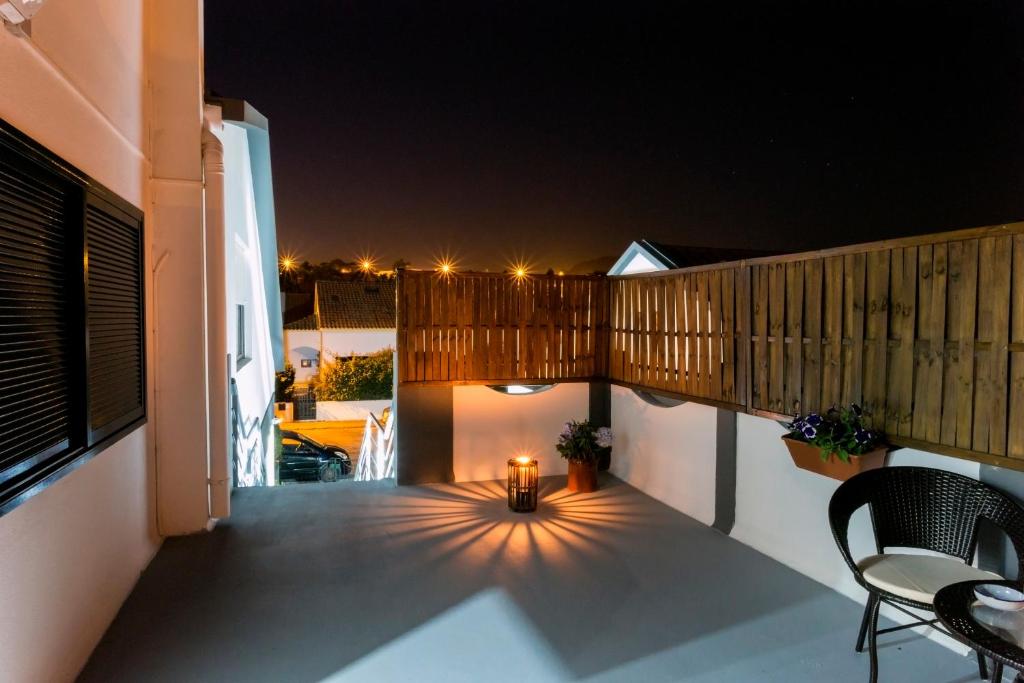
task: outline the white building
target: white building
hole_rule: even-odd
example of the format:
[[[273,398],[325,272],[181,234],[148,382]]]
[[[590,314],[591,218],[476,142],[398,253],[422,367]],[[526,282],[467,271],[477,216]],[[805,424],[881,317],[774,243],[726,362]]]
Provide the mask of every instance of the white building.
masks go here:
[[[0,602],[11,619],[0,619],[0,679],[12,681],[72,681],[166,536],[204,532],[230,513],[232,466],[231,384],[238,386],[238,416],[250,449],[263,429],[279,355],[269,330],[279,328],[276,287],[273,213],[266,134],[244,108],[240,117],[228,103],[203,103],[203,4],[195,0],[55,0],[35,5],[30,30],[0,30],[0,172],[0,246],[22,250],[22,258],[0,262],[4,282],[21,282],[28,289],[5,287],[0,294],[22,337],[6,350],[0,374],[6,412],[0,427]],[[38,303],[36,313],[23,305],[27,293]]]
[[[209,127],[217,142],[209,140],[207,152],[207,186],[213,174],[208,170],[216,157],[218,142],[222,154],[224,171],[223,210],[225,224],[223,248],[227,266],[226,291],[227,343],[231,424],[231,468],[235,484],[246,486],[266,483],[274,475],[272,429],[275,372],[283,367],[283,338],[277,265],[276,228],[270,158],[268,120],[248,103],[238,99],[216,98],[208,101],[206,112]],[[208,191],[207,202],[215,201]]]
[[[297,384],[307,383],[318,373],[320,364],[339,358],[368,355],[380,350],[396,347],[396,295],[395,280],[390,278],[361,281],[318,281],[315,288],[314,313],[285,326],[285,344],[288,360],[295,368]]]

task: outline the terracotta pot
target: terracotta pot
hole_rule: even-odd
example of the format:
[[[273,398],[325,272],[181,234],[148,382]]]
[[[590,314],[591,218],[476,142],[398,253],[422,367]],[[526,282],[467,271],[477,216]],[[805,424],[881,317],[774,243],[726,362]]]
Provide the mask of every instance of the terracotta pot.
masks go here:
[[[863,471],[883,467],[889,450],[888,445],[883,445],[870,452],[860,455],[851,455],[848,462],[843,462],[835,453],[831,453],[827,459],[822,459],[820,449],[813,445],[785,436],[781,438],[788,448],[794,464],[799,468],[841,481],[845,481],[855,475]]]
[[[597,465],[596,461],[580,461],[568,460],[568,490],[578,492],[587,493],[596,491],[598,487],[597,480]]]

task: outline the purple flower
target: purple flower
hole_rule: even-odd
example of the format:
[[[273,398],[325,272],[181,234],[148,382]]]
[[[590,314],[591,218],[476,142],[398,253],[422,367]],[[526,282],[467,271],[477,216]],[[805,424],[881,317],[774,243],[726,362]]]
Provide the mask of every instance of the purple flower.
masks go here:
[[[572,437],[573,429],[573,424],[570,422],[566,422],[559,436],[564,439],[568,439]]]
[[[872,436],[871,432],[867,430],[858,428],[855,432],[854,437],[858,444],[866,444],[871,440]]]
[[[806,417],[806,424],[813,428],[818,427],[822,422],[822,417],[816,413],[812,413]]]
[[[802,431],[803,436],[808,439],[812,439],[816,436],[817,432],[814,426],[806,425]]]
[[[596,441],[598,446],[602,448],[610,448],[612,445],[612,432],[610,428],[602,427],[596,431]]]

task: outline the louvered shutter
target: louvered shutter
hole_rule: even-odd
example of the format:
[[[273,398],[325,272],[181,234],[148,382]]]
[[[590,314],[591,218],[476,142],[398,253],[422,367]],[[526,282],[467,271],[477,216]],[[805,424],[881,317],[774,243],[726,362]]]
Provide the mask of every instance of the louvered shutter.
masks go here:
[[[53,174],[47,174],[16,155],[0,152],[0,491],[18,487],[51,457],[69,448],[75,423],[73,365],[81,345],[71,298],[78,291],[77,272],[69,258],[68,231],[69,198],[80,203],[81,194]]]
[[[86,245],[86,315],[88,351],[89,445],[142,417],[145,413],[142,243],[141,216],[118,207],[91,192],[87,197],[85,213]]]

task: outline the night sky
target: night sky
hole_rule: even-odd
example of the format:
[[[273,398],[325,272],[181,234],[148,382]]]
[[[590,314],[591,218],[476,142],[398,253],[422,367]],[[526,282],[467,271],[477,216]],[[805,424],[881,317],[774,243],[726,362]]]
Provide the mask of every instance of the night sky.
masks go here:
[[[538,269],[568,269],[580,263],[618,255],[632,239],[788,251],[1024,219],[1024,1],[856,2],[500,2],[207,0],[206,5],[206,86],[222,95],[245,98],[270,119],[280,249],[314,261],[372,253],[383,267],[402,257],[427,268],[437,254],[455,254],[461,268],[498,268],[523,257]]]

